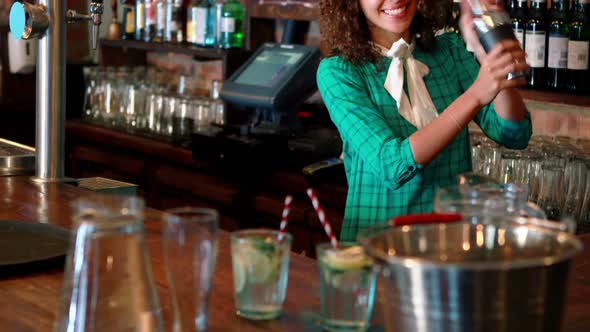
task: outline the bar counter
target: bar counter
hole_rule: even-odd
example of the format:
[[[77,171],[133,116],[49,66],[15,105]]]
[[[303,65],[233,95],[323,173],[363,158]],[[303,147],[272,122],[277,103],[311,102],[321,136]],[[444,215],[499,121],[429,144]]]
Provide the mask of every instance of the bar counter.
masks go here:
[[[254,322],[239,318],[234,314],[233,289],[228,232],[221,231],[218,260],[211,299],[209,331],[321,331],[317,324],[319,304],[317,267],[313,259],[292,252],[287,295],[282,316],[278,319],[264,322]],[[7,273],[0,268],[0,331],[52,331],[60,296],[61,285],[63,276],[63,264],[52,264],[42,269]],[[21,177],[0,177],[0,220],[16,220],[49,223],[71,228],[71,220],[69,203],[79,197],[96,195],[92,192],[66,184],[35,185],[26,177]],[[567,309],[563,332],[590,332],[590,234],[581,237],[585,245],[585,251],[576,259],[567,300]],[[167,330],[170,328],[171,308],[160,247],[161,212],[146,208],[145,219],[146,237],[151,257],[154,273]],[[375,322],[379,323],[380,307],[376,305]]]

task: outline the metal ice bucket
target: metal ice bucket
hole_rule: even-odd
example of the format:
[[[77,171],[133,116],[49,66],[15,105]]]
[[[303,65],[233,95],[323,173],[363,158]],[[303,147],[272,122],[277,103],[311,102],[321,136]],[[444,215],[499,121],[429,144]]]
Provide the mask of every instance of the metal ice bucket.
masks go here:
[[[582,251],[582,244],[576,237],[566,232],[531,224],[526,224],[507,219],[499,223],[483,224],[462,221],[454,223],[389,227],[360,239],[367,253],[374,258],[380,271],[379,297],[382,301],[385,331],[400,332],[477,331],[515,331],[520,332],[557,331],[561,329],[569,273],[573,257]]]

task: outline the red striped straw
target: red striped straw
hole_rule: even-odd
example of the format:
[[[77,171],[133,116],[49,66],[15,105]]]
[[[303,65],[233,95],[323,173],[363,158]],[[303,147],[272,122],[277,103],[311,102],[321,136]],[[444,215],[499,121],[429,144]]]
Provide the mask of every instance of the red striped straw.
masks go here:
[[[335,235],[333,234],[332,229],[328,220],[325,214],[313,189],[308,187],[307,194],[309,197],[321,223],[331,243],[334,248],[339,248],[339,244],[337,239]]]
[[[285,233],[286,233],[286,229],[288,221],[288,217],[293,199],[292,195],[287,195],[285,198],[283,211],[282,212],[282,217],[280,225],[280,231],[279,238],[281,239],[283,238]]]

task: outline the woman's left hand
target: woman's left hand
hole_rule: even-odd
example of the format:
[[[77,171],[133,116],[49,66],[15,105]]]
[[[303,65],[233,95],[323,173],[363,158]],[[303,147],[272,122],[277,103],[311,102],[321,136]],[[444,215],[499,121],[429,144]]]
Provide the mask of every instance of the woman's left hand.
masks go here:
[[[481,106],[492,102],[501,90],[525,86],[526,80],[522,77],[515,78],[510,80],[507,79],[508,74],[512,72],[525,72],[529,70],[528,64],[526,63],[525,54],[517,40],[504,40],[497,43],[491,51],[486,55],[484,51],[484,56],[480,63],[481,67],[477,78],[469,89],[471,95],[477,99]]]

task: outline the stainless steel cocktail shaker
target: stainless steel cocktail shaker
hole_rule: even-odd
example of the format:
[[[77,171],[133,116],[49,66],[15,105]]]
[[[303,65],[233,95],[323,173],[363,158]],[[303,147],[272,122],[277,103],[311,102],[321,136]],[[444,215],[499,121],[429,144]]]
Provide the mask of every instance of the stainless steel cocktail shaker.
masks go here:
[[[487,54],[499,41],[510,39],[516,40],[516,37],[513,32],[511,19],[507,12],[498,6],[491,6],[484,0],[469,0],[470,5],[473,17],[474,17],[474,27],[479,37],[480,42]],[[512,72],[514,73],[509,73],[507,79],[512,79],[526,75],[526,72]]]

